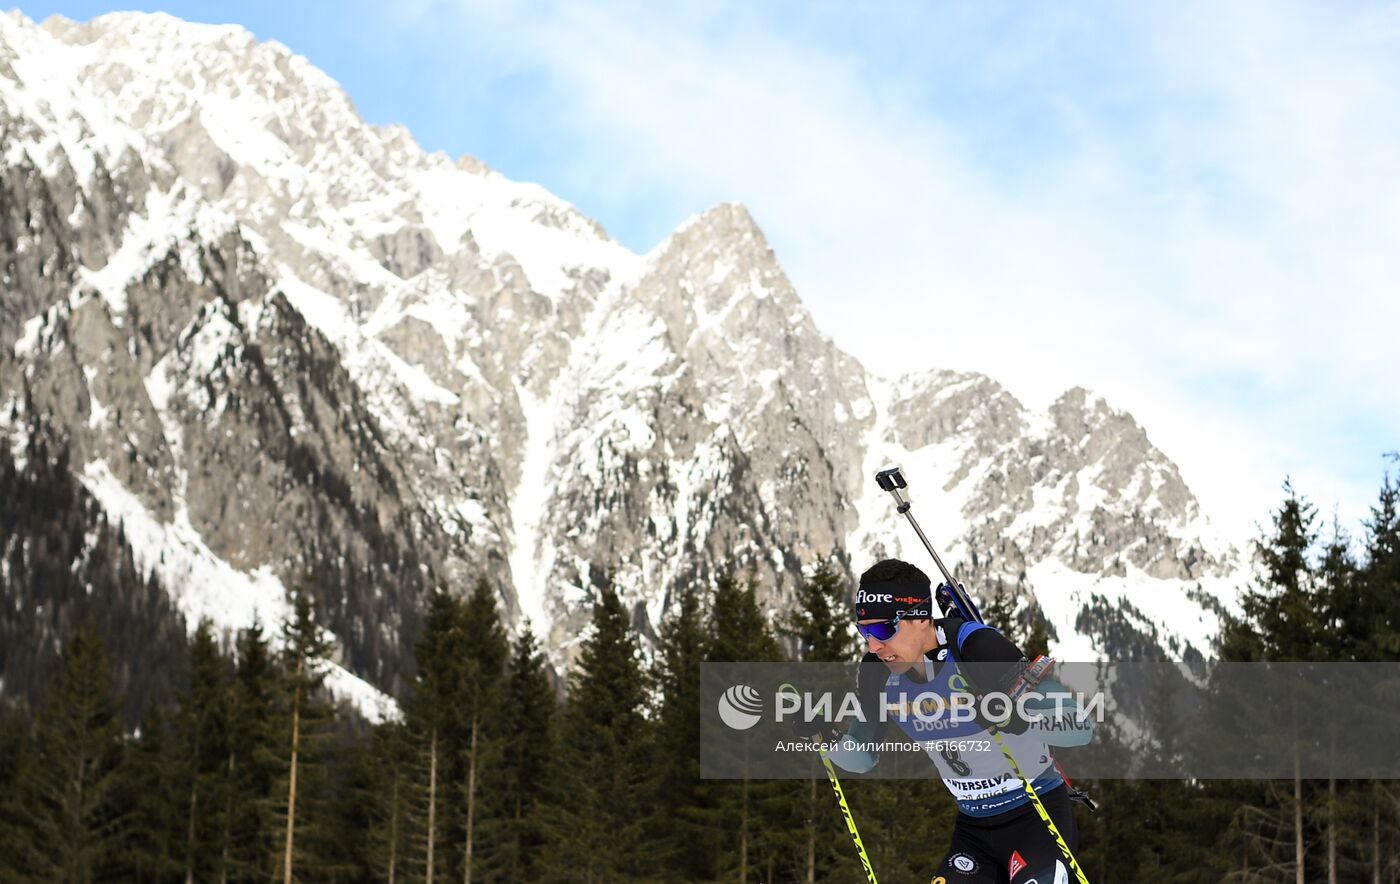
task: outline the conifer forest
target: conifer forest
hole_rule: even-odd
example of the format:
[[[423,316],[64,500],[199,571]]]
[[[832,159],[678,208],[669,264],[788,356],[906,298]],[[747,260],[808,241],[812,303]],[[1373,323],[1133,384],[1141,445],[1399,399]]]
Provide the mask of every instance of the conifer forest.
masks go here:
[[[677,589],[659,635],[643,642],[614,592],[601,588],[571,669],[557,677],[532,629],[507,630],[489,572],[469,587],[440,587],[425,600],[412,682],[396,719],[371,724],[323,689],[318,661],[330,654],[305,585],[295,594],[293,619],[221,636],[206,623],[185,625],[158,583],[135,569],[120,526],[109,524],[70,476],[63,451],[35,440],[21,462],[0,445],[0,545],[5,565],[0,661],[7,697],[0,728],[0,874],[4,881],[856,882],[866,880],[825,780],[714,781],[699,778],[699,666],[704,661],[850,660],[861,653],[847,616],[850,587],[831,565],[815,566],[788,612],[765,612],[745,574]],[[1097,814],[1079,810],[1080,862],[1095,882],[1400,881],[1400,783],[1308,780],[1267,782],[1108,780],[1084,784],[1099,802]],[[1400,487],[1387,475],[1359,537],[1321,522],[1316,506],[1288,485],[1256,542],[1259,580],[1242,591],[1240,616],[1227,618],[1215,655],[1229,661],[1395,661],[1400,658]],[[946,846],[955,808],[939,780],[882,781],[851,776],[844,786],[881,881],[927,881]],[[986,614],[1029,652],[1044,651],[1045,631],[998,594]],[[1111,731],[1099,735],[1124,753],[1164,751]],[[31,654],[12,637],[37,632],[53,637]],[[131,624],[162,624],[154,634]]]

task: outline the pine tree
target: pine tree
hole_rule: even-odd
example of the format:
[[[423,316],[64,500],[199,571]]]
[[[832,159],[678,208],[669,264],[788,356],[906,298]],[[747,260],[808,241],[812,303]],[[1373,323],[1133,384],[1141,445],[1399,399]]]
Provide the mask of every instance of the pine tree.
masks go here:
[[[717,784],[714,813],[727,833],[722,843],[720,872],[736,874],[741,882],[754,880],[781,851],[791,859],[793,852],[783,825],[800,812],[793,805],[806,803],[806,794],[793,783],[780,781],[755,782],[746,778],[734,782]],[[741,581],[728,574],[722,574],[716,581],[712,604],[713,631],[707,662],[780,663],[782,655],[773,631],[757,602],[756,586],[752,578]]]
[[[1137,815],[1117,810],[1137,807],[1139,783],[1124,779],[1108,779],[1091,782],[1089,786],[1103,810],[1080,824],[1080,848],[1075,857],[1092,881],[1130,880],[1138,862],[1133,846],[1138,843]],[[1094,741],[1106,768],[1128,771],[1135,753],[1122,732],[1118,715],[1110,714],[1096,726]],[[1098,679],[1105,679],[1108,664],[1100,662]]]
[[[185,625],[154,578],[137,572],[121,526],[109,523],[101,507],[71,474],[67,448],[46,425],[30,424],[23,466],[17,466],[8,445],[0,445],[0,591],[6,602],[0,611],[0,702],[21,696],[33,706],[54,678],[58,661],[53,649],[66,640],[76,626],[90,619],[114,666],[110,676],[114,693],[123,698],[119,712],[124,728],[133,730],[149,706],[169,699],[184,676]]]
[[[119,858],[125,815],[114,799],[121,778],[124,755],[116,701],[109,688],[109,661],[90,621],[75,632],[64,647],[58,676],[50,687],[38,722],[35,757],[17,788],[28,823],[8,863],[16,870],[38,879],[90,882],[110,873]]]
[[[346,783],[340,798],[342,806],[337,817],[357,841],[351,848],[352,855],[362,870],[361,879],[397,883],[406,878],[407,864],[411,862],[409,828],[416,772],[413,765],[413,747],[402,721],[388,720],[373,727],[364,742],[351,748],[347,766]]]
[[[297,877],[296,869],[305,866],[324,874],[332,863],[321,849],[328,837],[317,819],[323,816],[326,784],[325,745],[331,712],[319,694],[324,677],[329,644],[315,618],[315,609],[308,590],[304,586],[293,598],[293,617],[283,625],[282,688],[287,712],[280,755],[285,778],[279,780],[277,791],[282,833],[279,870],[283,884],[290,884]]]
[[[982,611],[986,623],[1001,631],[1014,644],[1024,649],[1025,640],[1017,616],[1015,598],[1007,591],[1004,581],[997,579],[989,601]]]
[[[1127,837],[1118,841],[1118,855],[1113,858],[1121,876],[1131,874],[1146,880],[1167,881],[1215,881],[1208,868],[1211,829],[1201,841],[1187,837],[1195,820],[1209,817],[1208,799],[1199,784],[1181,779],[1185,735],[1179,726],[1183,676],[1169,658],[1160,658],[1153,679],[1147,686],[1148,700],[1145,720],[1148,727],[1143,741],[1133,747],[1132,755],[1145,759],[1147,769],[1158,779],[1140,779],[1127,784],[1128,788],[1108,792],[1108,797],[1129,799],[1131,804],[1120,803],[1119,807],[1132,807],[1132,820],[1116,821]],[[1127,758],[1120,761],[1127,768]]]
[[[405,819],[406,833],[411,837],[413,873],[432,883],[443,877],[454,840],[446,837],[454,832],[445,823],[450,766],[448,762],[455,739],[460,716],[455,704],[465,676],[465,662],[460,653],[460,633],[462,622],[462,603],[440,588],[431,595],[424,628],[414,648],[418,667],[413,694],[406,708],[406,734],[411,749],[413,778],[407,784],[412,794],[410,815]]]
[[[539,807],[548,842],[542,853],[538,880],[594,884],[648,877],[656,871],[646,835],[646,825],[654,810],[645,799],[654,762],[652,728],[643,713],[647,699],[637,640],[621,602],[610,585],[599,589],[587,637],[581,643],[560,723],[555,750],[556,761],[547,798]]]
[[[1049,634],[1043,612],[1032,600],[1019,606],[1016,597],[1009,591],[1002,580],[997,579],[988,604],[983,610],[984,621],[1001,632],[1030,659],[1049,654]]]
[[[186,884],[215,877],[223,850],[224,811],[227,804],[229,743],[228,725],[232,670],[230,662],[219,651],[208,620],[199,624],[190,642],[190,685],[180,696],[174,718],[175,739],[174,762],[180,794],[176,796],[182,819],[179,857]]]
[[[1365,525],[1363,567],[1355,582],[1360,599],[1355,616],[1358,629],[1364,623],[1371,638],[1364,659],[1392,662],[1400,660],[1400,483],[1387,471],[1376,502]],[[1368,880],[1379,882],[1400,872],[1400,857],[1396,856],[1395,845],[1400,843],[1400,791],[1394,782],[1374,782],[1356,793],[1355,807],[1362,809],[1363,817],[1355,827],[1368,841],[1362,862]]]
[[[35,749],[30,731],[28,711],[22,701],[0,706],[0,857],[20,857],[27,849],[32,835],[30,810],[25,806],[22,786],[31,780]],[[17,865],[12,868],[0,862],[0,882],[21,881],[21,868]]]
[[[459,813],[457,831],[459,879],[465,883],[498,878],[501,862],[490,848],[499,844],[505,816],[499,779],[502,713],[502,694],[508,650],[506,635],[501,623],[495,596],[487,580],[480,579],[463,607],[459,627],[460,637],[458,651],[465,666],[455,705],[459,715],[460,744],[455,748]]]
[[[277,789],[286,768],[282,752],[290,725],[281,703],[285,684],[260,622],[240,631],[237,641],[237,663],[229,706],[227,776],[229,787],[226,792],[217,880],[263,880],[281,876],[284,827],[279,825],[279,810],[285,809],[286,793]]]
[[[1265,582],[1241,593],[1242,617],[1227,616],[1222,626],[1221,655],[1226,661],[1249,662],[1264,661],[1295,662],[1329,658],[1330,650],[1325,643],[1326,597],[1311,559],[1317,538],[1316,510],[1285,481],[1284,500],[1272,519],[1273,531],[1256,542],[1255,550],[1264,570]],[[1232,823],[1232,834],[1267,867],[1280,871],[1286,870],[1301,882],[1306,875],[1305,860],[1307,787],[1297,775],[1290,784],[1273,783],[1264,793],[1263,802],[1242,806]]]
[[[1317,537],[1315,508],[1297,493],[1287,480],[1284,485],[1285,498],[1280,508],[1273,516],[1273,531],[1255,543],[1255,551],[1265,571],[1266,583],[1243,591],[1241,597],[1242,617],[1228,617],[1222,627],[1221,659],[1243,662],[1259,660],[1302,661],[1316,657],[1320,606],[1310,556]]]
[[[1023,644],[1018,644],[1025,656],[1031,660],[1050,653],[1049,642],[1049,634],[1043,613],[1038,606],[1033,606],[1033,610],[1028,613],[1030,620],[1030,630]]]
[[[1388,472],[1384,478],[1377,502],[1371,509],[1370,518],[1365,524],[1364,555],[1366,569],[1356,585],[1361,599],[1355,620],[1366,621],[1367,631],[1371,636],[1370,659],[1394,661],[1400,660],[1400,486]]]
[[[1351,553],[1349,539],[1334,515],[1330,538],[1325,545],[1317,570],[1320,634],[1315,638],[1326,650],[1316,656],[1322,659],[1342,662],[1368,659],[1375,652],[1375,622],[1366,610],[1366,599],[1362,592],[1358,565]],[[1342,794],[1354,791],[1352,784],[1339,784],[1335,778],[1329,778],[1321,809],[1328,881],[1336,883],[1342,858],[1338,847],[1350,820]],[[1328,721],[1326,727],[1334,727],[1336,723]]]
[[[129,813],[123,839],[122,877],[136,882],[162,882],[179,880],[184,868],[181,832],[182,816],[178,799],[178,768],[170,763],[174,754],[169,723],[158,709],[152,709],[143,719],[139,729],[139,737],[129,744],[126,761],[116,789],[118,803]]]
[[[707,658],[708,662],[779,662],[782,655],[772,629],[759,606],[756,597],[756,586],[752,579],[741,582],[730,574],[723,574],[717,578],[711,606],[712,637]]]
[[[829,559],[823,559],[797,589],[794,607],[783,622],[784,631],[796,639],[798,659],[810,662],[842,662],[858,659],[861,651],[857,635],[851,626],[851,605],[845,579],[831,564]]]
[[[713,817],[714,787],[700,778],[700,665],[708,651],[709,641],[705,625],[707,606],[703,588],[688,582],[678,587],[672,601],[673,611],[660,627],[652,679],[660,699],[657,717],[658,762],[655,787],[659,807],[665,808],[654,823],[657,857],[675,880],[710,880],[715,876],[714,859],[718,851],[718,834]]]
[[[1368,659],[1375,651],[1375,622],[1370,615],[1360,578],[1359,566],[1352,552],[1350,539],[1334,515],[1329,537],[1323,545],[1321,556],[1316,568],[1316,589],[1315,594],[1319,632],[1314,640],[1322,647],[1314,656],[1318,659],[1341,662]]]
[[[506,810],[507,820],[499,859],[503,879],[512,882],[531,881],[545,835],[539,830],[536,803],[544,793],[553,766],[550,751],[553,739],[553,723],[555,712],[555,694],[545,670],[544,658],[530,625],[527,621],[515,639],[506,682],[502,713],[502,794],[508,797]]]
[[[851,601],[845,580],[828,559],[823,559],[798,589],[795,608],[783,621],[783,628],[793,638],[802,662],[825,663],[848,662],[859,658],[862,650],[851,620]],[[841,851],[850,851],[844,820],[819,769],[814,765],[813,778],[798,786],[796,798],[792,803],[793,816],[784,827],[789,832],[790,852],[800,860],[794,870],[797,881],[829,880],[835,869],[850,861]]]

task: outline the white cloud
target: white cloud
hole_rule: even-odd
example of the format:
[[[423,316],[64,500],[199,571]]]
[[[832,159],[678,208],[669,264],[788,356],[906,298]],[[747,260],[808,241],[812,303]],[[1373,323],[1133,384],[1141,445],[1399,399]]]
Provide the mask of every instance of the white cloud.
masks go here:
[[[1136,17],[1040,17],[1006,32],[953,13],[928,40],[962,66],[913,63],[840,36],[797,40],[752,12],[561,4],[546,13],[505,3],[453,6],[464,50],[508,77],[527,72],[540,79],[522,110],[541,137],[558,138],[559,180],[624,211],[628,200],[664,192],[680,219],[719,198],[749,205],[822,328],[872,368],[887,373],[937,366],[980,369],[1039,407],[1080,383],[1135,414],[1232,534],[1248,533],[1276,501],[1283,474],[1353,521],[1370,504],[1385,448],[1400,445],[1400,373],[1391,346],[1400,327],[1400,18],[1391,10],[1345,16],[1335,8],[1271,3],[1148,7]],[[986,110],[939,103],[931,75],[975,82]],[[1022,101],[1057,126],[1054,135],[1016,129]],[[444,7],[421,5],[406,25],[442,27]],[[1120,55],[1103,70],[1077,55]],[[977,146],[1020,155],[1016,169]]]

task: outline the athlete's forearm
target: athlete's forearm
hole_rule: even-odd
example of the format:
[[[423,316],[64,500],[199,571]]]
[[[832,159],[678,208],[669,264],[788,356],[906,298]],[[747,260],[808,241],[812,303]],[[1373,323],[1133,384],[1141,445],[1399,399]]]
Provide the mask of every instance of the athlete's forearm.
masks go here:
[[[1075,699],[1074,695],[1057,680],[1052,677],[1044,679],[1037,687],[1035,697],[1025,701],[1024,706],[1031,715],[1031,727],[1048,745],[1060,747],[1082,746],[1090,742],[1094,734],[1095,722],[1093,715],[1088,715]]]

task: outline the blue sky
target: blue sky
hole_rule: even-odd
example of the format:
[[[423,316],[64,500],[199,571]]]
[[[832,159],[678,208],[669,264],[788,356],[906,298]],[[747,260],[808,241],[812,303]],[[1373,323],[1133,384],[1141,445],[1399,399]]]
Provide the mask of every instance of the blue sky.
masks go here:
[[[1400,312],[1400,5],[1261,2],[1150,4],[897,3],[611,4],[351,0],[343,3],[25,4],[31,19],[57,12],[80,21],[116,8],[159,8],[191,21],[234,22],[303,54],[341,83],[367,121],[405,123],[425,148],[472,154],[512,178],[536,181],[578,206],[636,252],[649,250],[687,217],[723,200],[747,204],[822,329],[869,366],[886,375],[938,366],[986,372],[1036,408],[1080,384],[1135,414],[1227,532],[1245,538],[1276,503],[1284,476],[1355,533],[1376,493],[1388,451],[1400,448],[1400,370],[1394,355]]]

